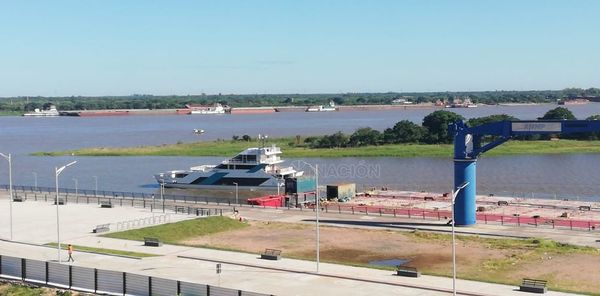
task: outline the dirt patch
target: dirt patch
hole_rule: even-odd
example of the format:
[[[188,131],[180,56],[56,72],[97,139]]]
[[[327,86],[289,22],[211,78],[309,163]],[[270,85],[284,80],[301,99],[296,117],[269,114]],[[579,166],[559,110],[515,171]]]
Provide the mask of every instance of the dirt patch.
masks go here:
[[[596,271],[600,264],[600,255],[596,252],[574,252],[543,253],[529,247],[512,246],[500,243],[492,244],[476,239],[459,237],[457,244],[457,268],[459,277],[514,284],[527,277],[550,280],[551,287],[588,293],[600,290],[600,274]],[[415,234],[406,232],[323,226],[320,229],[320,256],[323,261],[363,265],[376,260],[401,259],[410,259],[408,265],[416,267],[425,273],[451,276],[451,242],[448,235],[420,233]],[[314,225],[258,221],[250,221],[247,228],[199,237],[181,242],[188,245],[216,247],[258,253],[267,248],[281,249],[284,256],[314,260],[315,256],[315,229]]]

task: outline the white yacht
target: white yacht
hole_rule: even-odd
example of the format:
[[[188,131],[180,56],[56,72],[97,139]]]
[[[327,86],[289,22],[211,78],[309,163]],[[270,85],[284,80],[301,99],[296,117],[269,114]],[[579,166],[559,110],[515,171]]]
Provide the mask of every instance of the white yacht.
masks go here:
[[[60,116],[60,114],[59,112],[54,105],[52,105],[46,110],[40,110],[39,108],[35,108],[33,112],[23,114],[23,116],[30,116],[43,117],[47,117]]]
[[[269,189],[276,191],[278,187],[283,187],[285,179],[290,178],[298,177],[302,175],[304,171],[298,171],[291,167],[281,167],[280,164],[285,161],[278,156],[282,153],[279,147],[273,145],[269,147],[253,148],[249,148],[238,154],[234,157],[224,161],[217,165],[202,165],[190,168],[190,170],[179,170],[169,171],[155,175],[156,180],[165,187],[180,188],[209,189],[226,189],[230,190],[238,186],[240,190]]]

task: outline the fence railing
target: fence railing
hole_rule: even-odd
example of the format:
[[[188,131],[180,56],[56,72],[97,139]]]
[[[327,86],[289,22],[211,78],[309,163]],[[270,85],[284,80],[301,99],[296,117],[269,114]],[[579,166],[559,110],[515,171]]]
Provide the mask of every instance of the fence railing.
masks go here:
[[[83,189],[59,188],[59,197],[70,199],[77,198],[78,201],[87,200],[103,200],[101,199],[111,200],[118,205],[122,205],[125,203],[130,203],[134,200],[144,200],[146,203],[151,202],[157,206],[164,202],[179,202],[200,204],[235,205],[235,200],[222,197],[195,195],[163,194],[161,199],[160,195],[156,194],[137,192],[113,191]],[[14,196],[33,197],[40,199],[53,201],[56,196],[56,188],[52,187],[39,187],[31,186],[13,185]],[[7,191],[9,190],[9,185],[1,184],[0,189]],[[238,203],[242,204],[246,201],[240,198]]]
[[[264,294],[220,287],[161,278],[118,271],[107,270],[61,264],[54,262],[36,260],[0,255],[0,277],[13,280],[18,280],[29,283],[38,284],[99,294],[147,296],[158,295],[169,295],[194,296],[198,295],[211,296],[265,296],[269,294]]]
[[[495,224],[517,226],[543,227],[556,229],[558,228],[574,230],[586,230],[591,231],[596,230],[600,230],[600,221],[594,220],[563,219],[557,218],[550,218],[534,216],[532,217],[483,213],[476,213],[476,220],[485,224]],[[336,204],[338,205],[324,205],[320,207],[321,211],[328,213],[332,212],[337,213],[367,215],[390,216],[426,220],[436,220],[440,221],[450,219],[451,215],[451,211],[445,210],[431,210],[412,208],[398,208],[367,206],[345,205]],[[310,206],[308,210],[315,211],[315,206]]]
[[[95,190],[79,190],[78,195],[74,195],[74,191],[69,195],[70,189],[58,189],[65,202],[86,203],[99,203],[103,200],[110,200],[113,205],[140,207],[149,207],[164,212],[169,211],[174,213],[193,214],[200,216],[209,215],[222,215],[224,209],[206,208],[199,208],[200,204],[223,205],[239,207],[262,208],[270,208],[265,206],[247,205],[242,203],[236,204],[218,197],[175,195],[163,195],[162,201],[157,197],[147,193],[99,191],[97,195],[89,195]],[[569,218],[563,219],[559,218],[537,217],[515,216],[485,213],[476,213],[477,221],[487,224],[495,224],[515,226],[527,226],[591,231],[600,229],[600,221]],[[400,208],[338,204],[330,205],[326,204],[320,207],[323,212],[331,213],[388,216],[427,220],[448,220],[452,213],[447,210],[432,210],[413,208]],[[51,188],[24,186],[13,186],[15,196],[21,196],[37,200],[54,201],[55,197],[55,188]],[[290,205],[279,209],[303,211],[308,210],[315,211],[314,205],[307,208],[297,208]],[[0,189],[8,190],[8,185],[0,185]],[[182,203],[186,204],[186,206],[179,205]]]

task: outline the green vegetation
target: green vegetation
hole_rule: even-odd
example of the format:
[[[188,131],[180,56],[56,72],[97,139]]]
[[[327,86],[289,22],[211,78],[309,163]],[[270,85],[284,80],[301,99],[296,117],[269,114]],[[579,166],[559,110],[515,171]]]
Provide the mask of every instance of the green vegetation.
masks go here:
[[[596,88],[582,89],[574,88],[559,90],[533,91],[490,91],[468,92],[431,92],[419,93],[415,92],[359,93],[327,94],[264,94],[244,95],[222,94],[210,95],[204,94],[181,96],[158,96],[143,94],[136,94],[129,96],[106,96],[84,97],[80,96],[62,97],[14,97],[0,98],[0,111],[11,111],[21,113],[53,104],[60,110],[129,109],[169,109],[184,108],[186,104],[207,104],[220,103],[234,107],[286,105],[293,106],[322,105],[332,101],[339,105],[386,104],[392,104],[395,99],[402,99],[409,102],[416,103],[452,102],[457,98],[468,98],[475,103],[487,104],[510,103],[552,103],[564,98],[573,98],[579,96],[600,96],[600,89]]]
[[[35,288],[23,285],[17,284],[4,284],[0,283],[0,295],[7,296],[48,296],[52,295],[61,296],[68,296],[72,295],[71,291],[64,291],[48,288]]]
[[[125,148],[91,148],[54,152],[40,152],[33,154],[40,156],[56,156],[67,155],[90,156],[217,156],[230,157],[249,147],[258,145],[257,143],[233,141],[215,141],[213,142],[205,142]],[[326,158],[341,157],[452,157],[453,146],[449,144],[439,145],[415,144],[393,144],[377,146],[370,146],[330,149],[314,149],[290,145],[291,138],[280,138],[278,139],[270,139],[268,143],[276,143],[284,150],[285,158],[297,158],[320,157]],[[600,153],[600,141],[558,140],[560,141],[511,141],[486,153],[486,157],[495,156],[551,154],[586,153]]]
[[[15,116],[22,115],[22,112],[20,111],[1,110],[0,111],[0,116]]]
[[[100,248],[84,246],[77,245],[73,245],[75,252],[79,251],[90,252],[101,254],[116,255],[134,257],[142,258],[146,257],[150,257],[159,256],[153,254],[137,252],[111,249]],[[49,243],[45,245],[56,247],[58,243]],[[67,249],[67,245],[61,243],[61,249]]]
[[[247,224],[230,218],[222,217],[209,217],[207,218],[201,218],[173,223],[125,231],[106,234],[102,236],[107,237],[132,240],[143,241],[144,237],[154,237],[165,243],[172,244],[178,244],[184,239],[221,232],[239,229],[247,227]]]
[[[10,285],[6,284],[4,285],[0,285],[0,295],[13,296],[39,296],[43,295],[44,291],[40,288],[32,288],[24,286],[16,285]]]

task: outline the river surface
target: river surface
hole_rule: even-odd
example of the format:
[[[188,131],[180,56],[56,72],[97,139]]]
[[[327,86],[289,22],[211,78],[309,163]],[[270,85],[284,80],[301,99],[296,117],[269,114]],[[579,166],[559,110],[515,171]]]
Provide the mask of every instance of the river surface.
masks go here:
[[[23,117],[0,117],[0,152],[13,155],[13,180],[16,185],[34,185],[36,177],[39,186],[54,187],[54,168],[77,159],[77,164],[65,170],[60,177],[60,187],[74,188],[76,178],[80,189],[94,189],[97,177],[99,190],[155,192],[157,186],[152,174],[173,169],[187,169],[193,165],[219,163],[223,157],[36,157],[28,154],[38,151],[50,151],[102,146],[130,146],[166,144],[204,140],[229,139],[234,135],[248,135],[255,137],[260,133],[272,136],[317,135],[338,131],[351,132],[357,128],[367,126],[382,130],[401,120],[410,120],[418,123],[435,109],[409,109],[403,110],[312,113],[294,112],[263,114],[201,116],[167,115],[145,116],[29,118]],[[478,163],[478,193],[490,193],[533,197],[582,198],[595,198],[600,184],[600,154],[573,154],[569,155],[554,155],[481,157]],[[339,182],[356,182],[359,187],[382,187],[443,192],[449,191],[453,183],[452,160],[441,158],[383,158],[313,158],[301,160],[320,166],[320,184]],[[450,110],[469,118],[505,113],[521,119],[536,119],[557,105],[546,104],[527,106],[488,106]],[[567,107],[580,119],[600,113],[600,102]],[[0,159],[0,184],[8,184],[7,162]],[[197,127],[207,132],[199,137],[191,131]],[[300,161],[291,158],[287,163],[302,166]]]

